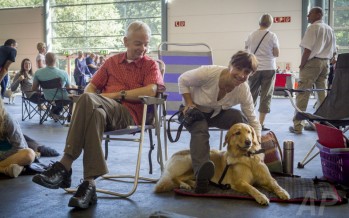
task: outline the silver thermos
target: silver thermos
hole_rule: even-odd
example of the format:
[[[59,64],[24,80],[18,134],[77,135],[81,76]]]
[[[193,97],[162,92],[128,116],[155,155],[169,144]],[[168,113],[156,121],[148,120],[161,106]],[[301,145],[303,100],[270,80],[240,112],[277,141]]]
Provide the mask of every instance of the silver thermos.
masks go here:
[[[294,159],[294,142],[290,140],[286,140],[288,141],[284,141],[283,146],[283,171],[284,173],[293,175]]]

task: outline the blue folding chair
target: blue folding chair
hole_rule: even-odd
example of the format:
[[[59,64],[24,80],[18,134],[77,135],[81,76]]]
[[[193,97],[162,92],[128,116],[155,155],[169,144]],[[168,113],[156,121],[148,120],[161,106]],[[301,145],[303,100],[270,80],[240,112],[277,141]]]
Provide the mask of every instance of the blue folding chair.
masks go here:
[[[199,67],[203,65],[213,65],[212,51],[209,45],[202,43],[174,43],[164,42],[159,45],[158,50],[158,58],[164,62],[166,66],[166,70],[164,78],[166,88],[166,92],[167,96],[165,109],[162,118],[164,131],[165,155],[165,159],[167,160],[168,151],[167,150],[167,127],[166,123],[171,115],[178,111],[179,108],[182,103],[182,96],[178,90],[178,79],[181,74],[185,72]],[[223,130],[213,128],[209,130],[221,131],[220,140],[220,149],[222,148]]]

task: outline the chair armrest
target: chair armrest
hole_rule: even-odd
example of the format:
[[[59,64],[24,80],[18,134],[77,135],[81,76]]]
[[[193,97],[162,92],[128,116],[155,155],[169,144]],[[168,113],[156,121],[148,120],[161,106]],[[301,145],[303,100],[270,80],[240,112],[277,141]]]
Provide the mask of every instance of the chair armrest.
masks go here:
[[[165,99],[157,97],[145,96],[139,96],[139,97],[144,104],[149,105],[159,105],[164,103]]]

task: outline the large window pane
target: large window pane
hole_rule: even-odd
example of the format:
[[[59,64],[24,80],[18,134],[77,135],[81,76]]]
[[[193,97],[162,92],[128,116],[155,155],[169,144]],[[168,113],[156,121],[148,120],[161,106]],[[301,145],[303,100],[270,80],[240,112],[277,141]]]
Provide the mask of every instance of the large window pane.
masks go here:
[[[153,38],[149,47],[154,50],[161,40],[161,0],[136,0],[112,1],[102,0],[98,1],[88,0],[77,0],[73,1],[67,0],[50,0],[51,12],[51,22],[52,32],[51,36],[52,42],[52,47],[54,52],[61,52],[64,50],[71,50],[74,52],[79,49],[93,51],[99,51],[105,49],[116,52],[124,50],[123,39],[127,26],[133,21],[140,20],[148,24],[152,30]]]

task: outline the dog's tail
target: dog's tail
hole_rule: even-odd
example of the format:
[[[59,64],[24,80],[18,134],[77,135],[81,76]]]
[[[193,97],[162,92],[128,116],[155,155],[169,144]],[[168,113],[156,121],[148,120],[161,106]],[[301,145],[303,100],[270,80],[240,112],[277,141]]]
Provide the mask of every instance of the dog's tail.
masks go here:
[[[154,191],[156,193],[168,192],[173,190],[176,186],[169,174],[166,172],[164,172],[164,173],[158,181],[155,186]]]

